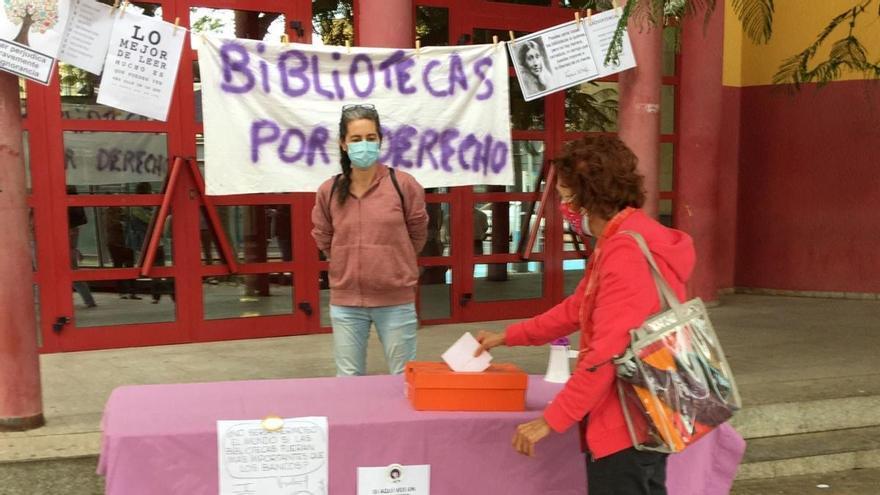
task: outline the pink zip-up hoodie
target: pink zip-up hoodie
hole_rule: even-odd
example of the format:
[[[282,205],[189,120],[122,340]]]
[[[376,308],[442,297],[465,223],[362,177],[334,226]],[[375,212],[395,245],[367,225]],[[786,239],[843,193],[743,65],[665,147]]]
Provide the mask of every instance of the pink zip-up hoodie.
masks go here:
[[[342,206],[337,199],[341,192],[338,186],[330,199],[330,194],[334,179],[328,179],[319,187],[312,213],[313,228],[312,234],[318,246],[329,259],[330,304],[341,306],[378,307],[412,303],[415,299],[419,275],[416,257],[426,242],[428,217],[425,206],[424,189],[410,174],[397,170],[396,176],[404,201],[403,205],[386,166],[378,164],[373,182],[360,199],[350,195]]]

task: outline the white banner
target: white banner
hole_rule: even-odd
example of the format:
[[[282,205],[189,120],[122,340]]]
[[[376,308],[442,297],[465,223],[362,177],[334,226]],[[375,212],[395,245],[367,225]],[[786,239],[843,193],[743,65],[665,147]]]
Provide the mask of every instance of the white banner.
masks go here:
[[[43,84],[48,84],[69,16],[70,4],[69,0],[4,0],[0,6],[0,69]]]
[[[65,134],[65,164],[67,184],[76,185],[100,185],[163,181],[168,171],[167,145],[165,135],[149,133],[72,132]]]
[[[315,191],[321,182],[340,171],[338,138],[341,109],[344,104],[365,103],[376,105],[382,124],[383,138],[380,162],[411,173],[425,188],[479,184],[504,185],[514,184],[510,131],[507,61],[503,44],[451,47],[431,47],[415,50],[368,48],[319,47],[299,44],[273,45],[251,40],[202,38],[199,49],[204,119],[207,193],[213,195],[305,191]]]
[[[96,102],[136,113],[161,121],[166,121],[186,31],[158,18],[146,16],[123,10],[115,21],[110,40],[110,47],[104,66],[104,73]]]

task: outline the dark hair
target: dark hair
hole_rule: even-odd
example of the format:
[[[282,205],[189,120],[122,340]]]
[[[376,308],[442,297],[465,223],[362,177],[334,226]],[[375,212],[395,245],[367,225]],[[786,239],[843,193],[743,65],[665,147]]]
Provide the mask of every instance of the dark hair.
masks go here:
[[[627,207],[641,208],[645,201],[644,178],[637,170],[638,158],[617,136],[588,136],[568,144],[564,153],[553,161],[560,185],[572,190],[572,206],[578,209],[583,208],[590,214],[608,220],[618,211]]]
[[[348,126],[352,121],[366,119],[375,123],[381,141],[382,135],[379,114],[375,108],[368,106],[353,105],[343,107],[339,125],[339,137],[340,141],[344,141],[348,131]],[[342,175],[337,183],[337,187],[339,191],[338,200],[340,204],[344,204],[349,195],[351,180],[351,161],[347,153],[340,143],[340,162],[342,170]]]

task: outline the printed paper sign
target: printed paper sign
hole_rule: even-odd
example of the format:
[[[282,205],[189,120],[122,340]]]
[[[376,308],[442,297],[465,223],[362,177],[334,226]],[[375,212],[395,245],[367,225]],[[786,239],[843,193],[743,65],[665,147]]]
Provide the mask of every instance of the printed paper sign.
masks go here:
[[[602,12],[577,22],[573,21],[558,25],[526,36],[508,44],[524,99],[528,101],[571,87],[632,68],[636,65],[628,32],[624,30],[618,64],[604,62],[623,9],[619,8]]]
[[[94,74],[101,74],[108,50],[114,21],[114,9],[109,5],[102,4],[94,0],[73,0],[71,7],[71,14],[58,57],[61,61],[78,67]]]
[[[118,15],[114,24],[97,103],[136,113],[158,120],[166,121],[185,36],[185,31],[157,18],[146,16],[125,10]]]
[[[592,51],[592,55],[599,67],[600,78],[635,67],[636,63],[627,30],[623,31],[622,48],[619,57],[619,63],[615,64],[610,63],[606,65],[604,62],[623,9],[617,8],[593,15],[588,21],[582,21],[590,41],[590,47]]]
[[[484,351],[478,356],[474,356],[475,352],[480,348],[479,342],[467,331],[446,351],[441,356],[444,361],[453,371],[460,372],[481,372],[489,367],[492,357],[488,352]]]
[[[260,41],[205,38],[198,44],[204,119],[207,193],[212,195],[306,191],[315,191],[324,180],[340,172],[338,137],[341,108],[346,104],[374,104],[380,116],[383,135],[380,162],[412,174],[424,188],[477,184],[508,185],[514,183],[510,130],[507,62],[503,46],[486,45],[422,48],[419,52],[401,49],[325,47],[297,44],[270,45]]]
[[[328,461],[329,457],[328,424],[326,417],[283,418],[283,426],[274,431],[266,429],[262,420],[222,420],[217,422],[220,495],[258,494],[263,495],[284,495],[293,494],[328,495]]]
[[[395,494],[416,495],[429,495],[430,487],[430,465],[410,465],[406,466],[397,464],[384,467],[359,467],[357,472],[358,478],[357,495],[391,495]]]
[[[0,69],[46,85],[52,75],[56,56],[57,56],[70,11],[70,0],[3,0],[0,6]]]
[[[508,44],[525,101],[530,101],[556,91],[577,85],[595,78],[600,75],[590,50],[588,38],[583,28],[584,21],[579,24],[573,21],[540,31],[516,40]]]

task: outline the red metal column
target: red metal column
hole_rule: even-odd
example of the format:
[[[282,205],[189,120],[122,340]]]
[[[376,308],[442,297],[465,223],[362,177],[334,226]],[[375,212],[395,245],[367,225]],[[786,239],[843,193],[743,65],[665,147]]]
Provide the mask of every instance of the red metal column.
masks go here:
[[[29,246],[28,207],[26,201],[25,167],[23,162],[21,125],[18,78],[8,73],[0,72],[0,130],[0,171],[0,245],[0,348],[0,430],[24,430],[38,427],[44,424],[34,308],[32,254]]]
[[[659,191],[658,177],[659,173],[660,121],[660,94],[662,82],[662,28],[653,26],[640,26],[630,21],[629,32],[637,67],[620,73],[619,82],[620,99],[619,106],[619,136],[634,152],[639,160],[639,170],[645,177],[646,201],[644,209],[650,216],[657,218]]]
[[[415,31],[414,26],[414,13],[413,0],[358,0],[357,25],[358,44],[362,46],[375,47],[410,48],[414,46]]]
[[[738,121],[734,116],[732,125],[723,122],[723,92],[722,81],[723,59],[723,8],[719,7],[705,30],[702,16],[692,16],[683,22],[682,31],[683,58],[680,83],[680,94],[686,95],[679,103],[679,141],[676,176],[677,205],[675,213],[676,225],[685,230],[693,237],[697,254],[697,264],[689,285],[691,293],[706,300],[715,300],[719,281],[720,256],[718,239],[719,231],[719,181],[725,152],[722,136],[733,130],[727,139],[735,140]],[[736,188],[735,174],[732,183],[724,186]],[[735,217],[724,221],[732,225],[735,221]],[[736,195],[726,195],[734,202]],[[730,249],[736,243],[730,238]],[[733,263],[732,253],[726,257]]]

